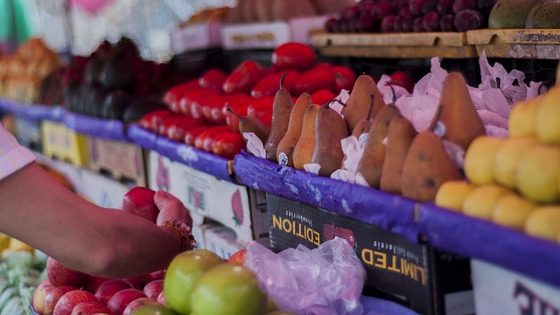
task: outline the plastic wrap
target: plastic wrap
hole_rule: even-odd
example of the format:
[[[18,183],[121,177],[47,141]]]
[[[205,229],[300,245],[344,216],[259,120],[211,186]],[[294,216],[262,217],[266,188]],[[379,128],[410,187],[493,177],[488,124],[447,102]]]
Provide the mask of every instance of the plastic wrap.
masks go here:
[[[301,245],[296,248],[290,248],[276,254],[265,247],[253,241],[247,247],[246,266],[255,272],[259,280],[260,285],[282,310],[287,310],[301,314],[316,314],[327,315],[331,314],[350,315],[363,315],[363,307],[361,301],[361,296],[366,276],[365,269],[351,246],[342,238],[336,237],[333,239],[325,242],[318,247],[311,250]]]

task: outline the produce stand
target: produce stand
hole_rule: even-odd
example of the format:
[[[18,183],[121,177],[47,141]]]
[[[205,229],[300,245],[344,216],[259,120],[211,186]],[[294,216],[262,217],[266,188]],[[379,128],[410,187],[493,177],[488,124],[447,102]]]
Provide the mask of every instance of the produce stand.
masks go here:
[[[488,57],[508,58],[553,59],[559,59],[560,31],[557,29],[486,29],[478,30],[468,31],[466,35],[468,44],[475,46],[478,53],[485,51]]]

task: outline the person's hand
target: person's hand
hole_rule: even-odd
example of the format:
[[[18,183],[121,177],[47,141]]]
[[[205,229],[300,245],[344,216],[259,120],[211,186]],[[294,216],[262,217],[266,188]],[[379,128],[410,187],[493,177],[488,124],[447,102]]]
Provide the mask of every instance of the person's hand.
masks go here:
[[[178,198],[167,192],[162,190],[156,192],[154,197],[154,201],[156,205],[160,211],[157,218],[157,224],[160,225],[167,221],[177,220],[185,223],[192,228],[193,221],[188,210]]]

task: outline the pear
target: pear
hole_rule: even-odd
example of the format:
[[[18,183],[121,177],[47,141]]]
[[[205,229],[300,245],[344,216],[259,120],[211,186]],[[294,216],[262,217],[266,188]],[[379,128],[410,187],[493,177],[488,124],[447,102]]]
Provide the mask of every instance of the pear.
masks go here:
[[[466,195],[463,206],[463,213],[469,216],[490,220],[494,208],[498,200],[504,195],[513,193],[507,189],[498,185],[491,184],[489,185],[484,185],[476,187],[473,191]]]
[[[491,184],[495,183],[493,173],[494,175],[494,164],[496,152],[504,141],[504,139],[500,138],[485,136],[480,136],[472,142],[465,155],[464,166],[465,174],[468,180],[475,184],[480,185]]]
[[[396,117],[400,116],[400,113],[396,106],[390,104],[383,107],[376,116],[368,134],[366,142],[364,146],[364,150],[356,168],[357,172],[361,174],[371,187],[378,188],[380,187],[380,183],[384,158],[385,158],[385,145],[383,142],[387,134],[390,122]]]
[[[291,111],[289,121],[288,128],[284,136],[277,147],[277,159],[279,164],[294,167],[293,158],[293,152],[301,134],[304,115],[308,107],[313,104],[309,93],[305,92],[300,95]]]
[[[286,133],[288,128],[291,111],[294,105],[291,95],[283,86],[284,74],[280,81],[280,87],[275,96],[273,103],[273,111],[270,132],[264,147],[266,152],[266,158],[274,162],[278,162],[276,152],[277,154],[277,147],[280,142]]]
[[[535,136],[536,115],[544,96],[541,95],[535,98],[529,100],[523,101],[517,103],[512,107],[508,121],[508,128],[511,137]]]
[[[370,75],[362,74],[356,80],[353,86],[345,107],[343,108],[341,112],[348,127],[348,132],[351,134],[360,120],[368,115],[372,94],[374,97],[374,104],[370,116],[374,118],[377,114],[385,105],[383,100],[383,96],[377,87],[376,83]]]
[[[525,137],[509,138],[505,139],[496,152],[494,158],[494,170],[493,175],[495,182],[510,189],[517,189],[515,175],[516,177],[516,170],[521,154],[526,151],[529,147],[537,142],[536,137],[526,136]]]
[[[499,198],[494,207],[491,214],[491,220],[495,223],[504,226],[519,230],[522,230],[529,215],[537,205],[533,202],[516,194],[506,194]]]
[[[560,143],[560,87],[557,86],[550,89],[544,96],[536,114],[535,129],[536,136],[542,143],[559,145]]]
[[[402,184],[402,196],[420,201],[433,201],[441,185],[446,181],[462,179],[460,173],[446,152],[441,139],[437,135],[430,131],[422,131],[414,139],[407,153],[403,170],[401,182]]]
[[[538,143],[527,148],[521,155],[518,162],[516,170],[516,186],[521,194],[532,201],[543,203],[550,203],[560,201],[560,196],[558,178],[560,171],[560,147],[556,146],[549,146]]]
[[[251,116],[246,116],[242,117],[230,108],[226,109],[239,119],[239,132],[242,134],[246,132],[253,132],[264,144],[268,138],[270,131],[270,127],[257,117]]]
[[[462,74],[458,72],[450,72],[445,79],[441,94],[440,105],[441,103],[441,112],[439,117],[439,121],[445,128],[445,132],[443,138],[452,142],[460,146],[465,150],[476,137],[486,134],[484,126],[482,121],[478,115],[469,94],[467,84]]]
[[[413,140],[417,133],[410,121],[404,117],[400,116],[392,119],[387,132],[385,152],[385,156],[383,160],[380,183],[380,188],[381,190],[401,195],[401,186],[402,172],[407,152]]]
[[[477,187],[469,182],[462,180],[454,180],[452,181],[448,181],[442,184],[438,190],[435,199],[434,203],[441,207],[460,212],[464,211],[463,210],[464,201],[467,195]]]
[[[549,205],[547,206],[539,206],[533,209],[533,210],[529,215],[524,226],[524,230],[526,234],[555,242],[557,243],[560,232],[560,206],[556,205]]]
[[[337,111],[329,107],[330,102],[318,109],[315,126],[315,138],[316,140],[311,163],[316,163],[320,165],[318,174],[322,176],[330,176],[336,170],[340,168],[344,155],[342,148],[341,140],[349,136],[345,121]]]
[[[367,139],[367,135],[374,121],[371,117],[374,105],[374,96],[372,93],[370,96],[370,106],[366,116],[360,119],[352,131],[351,136],[355,137],[359,140],[362,145],[364,145]]]
[[[312,159],[316,141],[315,136],[315,126],[318,110],[322,107],[316,104],[313,104],[308,107],[305,112],[303,117],[301,134],[294,149],[293,157],[294,167],[300,170],[304,170],[304,165],[310,163]]]

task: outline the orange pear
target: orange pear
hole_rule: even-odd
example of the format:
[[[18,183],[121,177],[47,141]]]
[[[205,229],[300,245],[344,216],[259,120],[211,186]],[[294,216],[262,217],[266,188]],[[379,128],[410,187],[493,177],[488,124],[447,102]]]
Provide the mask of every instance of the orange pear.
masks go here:
[[[318,174],[322,176],[330,176],[333,172],[341,167],[344,154],[342,150],[341,140],[349,136],[344,119],[334,109],[330,108],[330,102],[318,109],[315,126],[315,137],[316,141],[311,163],[318,163],[320,167]]]
[[[313,104],[308,107],[304,113],[302,125],[301,134],[294,149],[293,156],[294,167],[300,170],[304,170],[304,165],[310,163],[311,163],[313,152],[315,148],[315,126],[318,110],[322,107],[316,104]]]
[[[293,152],[301,134],[304,115],[308,107],[313,104],[309,93],[305,92],[300,95],[291,111],[289,121],[288,128],[284,136],[278,145],[277,150],[277,159],[280,164],[294,167],[293,158]]]
[[[265,146],[266,158],[274,162],[278,162],[276,153],[278,145],[286,133],[288,128],[291,111],[294,105],[292,98],[288,90],[283,87],[283,81],[285,74],[284,74],[280,82],[280,87],[275,96],[273,103],[273,109],[271,127]]]
[[[376,83],[370,75],[362,74],[356,79],[345,107],[343,108],[341,112],[348,127],[348,132],[351,134],[358,123],[362,118],[367,116],[369,110],[372,93],[374,96],[374,105],[371,113],[371,117],[374,118],[384,105],[383,96],[377,87]]]
[[[383,163],[381,175],[380,188],[382,190],[397,194],[401,194],[401,181],[405,158],[411,144],[417,133],[410,121],[404,117],[396,117],[390,123],[387,134],[387,141],[385,151],[385,157]]]

